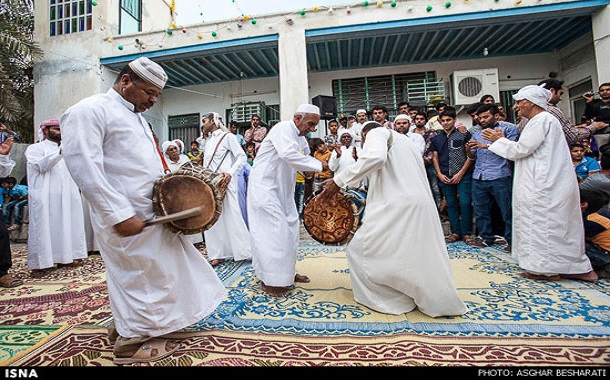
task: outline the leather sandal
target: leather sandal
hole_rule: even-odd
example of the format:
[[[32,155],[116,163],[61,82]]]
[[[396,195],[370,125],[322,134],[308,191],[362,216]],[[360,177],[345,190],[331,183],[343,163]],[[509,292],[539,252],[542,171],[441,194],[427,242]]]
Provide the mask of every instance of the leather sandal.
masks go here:
[[[14,277],[10,274],[3,275],[5,276],[0,277],[0,287],[9,288],[13,288],[19,286],[23,284],[23,280]]]

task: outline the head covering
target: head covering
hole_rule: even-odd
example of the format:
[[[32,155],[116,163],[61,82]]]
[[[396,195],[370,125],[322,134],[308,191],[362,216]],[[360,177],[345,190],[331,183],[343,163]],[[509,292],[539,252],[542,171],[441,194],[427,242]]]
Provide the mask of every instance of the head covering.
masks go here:
[[[208,113],[204,113],[204,118],[212,119],[215,125],[220,129],[225,132],[230,132],[228,128],[224,125],[224,123],[223,119],[221,115],[215,112],[206,112]]]
[[[167,81],[168,77],[162,67],[158,64],[146,57],[142,57],[130,62],[129,66],[134,72],[137,75],[143,80],[159,88],[159,89],[163,89]]]
[[[300,104],[297,109],[297,113],[304,113],[320,115],[320,112],[319,107],[316,106],[311,104]]]
[[[352,140],[350,146],[356,145],[355,144],[356,137],[354,133],[351,129],[344,128],[340,128],[337,133],[337,135],[340,142],[341,137],[345,134],[349,134],[351,136]]]
[[[41,123],[37,134],[38,136],[39,141],[42,141],[46,139],[46,137],[43,132],[44,128],[52,126],[59,126],[60,124],[59,120],[57,119],[50,119],[46,120]]]
[[[343,119],[347,119],[347,115],[343,113],[341,113],[338,118],[339,120]]]
[[[551,91],[540,86],[534,85],[529,85],[520,89],[517,93],[512,96],[515,101],[523,100],[527,100],[544,109],[547,110],[549,101],[552,95]]]
[[[355,116],[350,114],[349,116],[348,114],[348,120],[351,119],[356,119],[356,117]]]
[[[180,149],[174,139],[173,141],[165,141],[162,145],[162,151],[164,155],[167,155],[167,149],[171,146],[175,146],[178,150],[179,151]]]
[[[401,119],[405,119],[409,121],[410,119],[408,115],[404,114],[398,114],[394,119],[394,121],[401,120]]]
[[[185,149],[185,145],[183,141],[179,139],[174,139],[173,141],[175,142],[178,147],[178,149],[181,154],[184,153]]]
[[[359,109],[356,111],[356,115],[360,114],[362,113],[367,114],[367,111],[364,109]]]

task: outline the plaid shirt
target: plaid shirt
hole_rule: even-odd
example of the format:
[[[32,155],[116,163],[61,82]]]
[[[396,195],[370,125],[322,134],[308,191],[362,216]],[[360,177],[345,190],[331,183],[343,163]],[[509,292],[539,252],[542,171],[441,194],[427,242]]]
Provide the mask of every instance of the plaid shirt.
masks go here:
[[[548,112],[557,118],[560,123],[567,141],[569,143],[575,142],[580,140],[585,139],[592,135],[597,131],[596,127],[590,125],[584,128],[578,128],[572,125],[572,124],[558,106],[549,103],[547,111]]]

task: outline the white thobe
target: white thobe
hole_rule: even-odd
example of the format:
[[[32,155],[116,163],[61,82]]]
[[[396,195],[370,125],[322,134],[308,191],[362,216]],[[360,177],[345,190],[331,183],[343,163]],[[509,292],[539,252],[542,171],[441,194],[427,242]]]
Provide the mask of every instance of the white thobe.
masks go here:
[[[84,217],[80,192],[77,185],[72,179],[60,152],[60,146],[56,143],[49,140],[43,140],[29,146],[25,151],[24,155],[27,161],[28,197],[29,222],[28,231],[28,257],[27,266],[29,270],[50,268],[57,264],[69,264],[78,259],[83,259],[87,257],[87,245],[86,241]]]
[[[246,156],[235,135],[218,129],[212,132],[206,142],[205,151],[209,153],[203,157],[203,167],[219,173],[225,172],[232,175],[224,197],[220,216],[213,226],[204,232],[208,259],[221,259],[248,260],[252,257],[251,253],[249,232],[241,212],[238,194],[238,178],[246,162]]]
[[[565,136],[558,120],[552,115],[546,112],[542,112],[529,120],[517,142],[502,138],[490,145],[489,150],[498,155],[515,162],[512,205],[513,209],[512,256],[518,260],[519,266],[529,272],[546,275],[587,273],[593,269],[585,252],[584,229],[582,219],[578,183],[574,175],[574,171],[568,146],[565,141]]]
[[[163,168],[151,130],[141,114],[133,112],[133,105],[121,97],[113,88],[106,93],[92,96],[70,107],[61,117],[62,137],[62,154],[69,170],[91,207],[93,228],[105,265],[110,305],[116,329],[121,336],[127,338],[160,336],[186,327],[210,315],[228,294],[212,267],[185,236],[173,232],[162,224],[149,226],[135,236],[123,237],[115,232],[113,226],[134,216],[146,219],[154,217],[152,196],[154,183],[164,175]]]
[[[357,123],[359,122],[354,122],[351,128],[347,128],[350,129],[354,133],[356,137],[355,136],[354,142],[356,142],[360,143],[362,140],[362,132],[363,124]]]
[[[406,313],[417,308],[428,316],[460,315],[467,312],[467,308],[458,295],[453,278],[441,224],[428,181],[421,153],[409,138],[392,130],[377,127],[369,131],[361,154],[357,162],[334,176],[335,183],[342,188],[355,185],[368,176],[368,191],[362,223],[346,247],[352,287],[356,301],[372,309],[383,313],[398,314]]]
[[[337,158],[337,153],[334,149],[332,152],[328,163],[329,169],[333,171],[335,175],[346,167],[356,162],[353,156],[353,151],[355,147],[357,156],[361,155],[361,148],[354,146],[347,147],[342,145],[340,148],[341,150],[341,156]]]
[[[425,140],[422,135],[414,132],[412,134],[411,132],[406,134],[408,138],[412,140],[420,151],[423,160],[423,153],[424,155],[426,145]]]
[[[281,121],[273,127],[262,142],[250,173],[247,195],[248,200],[247,205],[252,248],[253,264],[257,277],[268,286],[284,287],[293,285],[296,272],[296,264],[299,235],[299,219],[294,198],[295,190],[296,171],[322,171],[322,163],[308,154],[309,150],[306,138],[299,135],[299,131],[293,121]]]
[[[181,154],[180,156],[179,154],[179,160],[176,162],[172,161],[169,157],[170,156],[165,155],[165,160],[167,165],[170,172],[173,172],[179,169],[184,163],[189,162],[190,162],[190,159],[185,155]]]

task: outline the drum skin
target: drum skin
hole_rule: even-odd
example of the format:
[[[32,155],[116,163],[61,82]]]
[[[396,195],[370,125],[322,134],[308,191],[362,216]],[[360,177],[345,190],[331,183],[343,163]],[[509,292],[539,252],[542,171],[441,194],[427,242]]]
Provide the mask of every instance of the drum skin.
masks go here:
[[[202,207],[203,212],[198,215],[184,219],[172,221],[164,224],[175,233],[192,234],[200,233],[212,227],[219,217],[222,211],[222,204],[226,191],[217,184],[222,180],[222,175],[188,162],[175,171],[167,174],[155,182],[153,190],[153,210],[157,216],[164,216],[196,207]]]
[[[361,190],[343,190],[335,194],[333,198],[327,202],[323,202],[319,197],[319,193],[308,200],[304,208],[303,215],[303,223],[306,230],[313,239],[325,245],[343,245],[349,242],[360,225],[366,197],[366,192]]]

